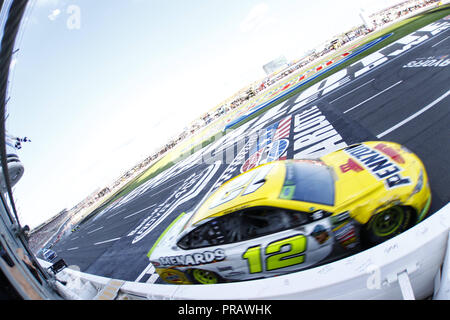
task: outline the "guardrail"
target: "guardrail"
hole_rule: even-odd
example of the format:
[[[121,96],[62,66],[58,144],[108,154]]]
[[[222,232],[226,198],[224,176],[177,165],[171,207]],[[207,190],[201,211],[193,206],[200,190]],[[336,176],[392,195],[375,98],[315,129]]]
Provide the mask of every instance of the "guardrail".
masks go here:
[[[209,285],[184,285],[152,284],[124,281],[97,276],[66,268],[55,276],[61,281],[66,281],[67,285],[57,284],[61,294],[68,299],[115,299],[120,298],[167,299],[220,300],[252,299],[257,300],[272,299],[413,299],[424,299],[428,298],[450,300],[450,239],[449,235],[450,225],[450,203],[440,210],[409,230],[379,245],[352,256],[316,268],[271,278],[243,282]],[[49,267],[50,263],[40,260],[43,267]]]

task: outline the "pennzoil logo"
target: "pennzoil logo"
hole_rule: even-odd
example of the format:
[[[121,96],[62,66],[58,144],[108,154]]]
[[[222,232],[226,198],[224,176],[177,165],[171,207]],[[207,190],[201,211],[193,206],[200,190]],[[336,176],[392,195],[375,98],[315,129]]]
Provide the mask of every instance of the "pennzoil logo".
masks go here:
[[[159,258],[160,264],[168,266],[191,266],[211,263],[221,261],[226,258],[225,251],[219,248],[213,251],[207,251],[190,254],[185,255],[171,256],[163,257]]]
[[[363,144],[350,148],[344,149],[344,151],[356,160],[378,180],[384,181],[386,188],[389,189],[410,184],[411,180],[407,177],[403,177],[400,173],[403,169],[394,162],[401,163],[402,158],[392,155],[392,149],[381,148],[384,146],[376,146],[375,149],[370,148]],[[383,153],[378,152],[378,150],[382,151]],[[386,150],[390,150],[389,154]],[[384,153],[388,153],[388,155],[382,154]]]

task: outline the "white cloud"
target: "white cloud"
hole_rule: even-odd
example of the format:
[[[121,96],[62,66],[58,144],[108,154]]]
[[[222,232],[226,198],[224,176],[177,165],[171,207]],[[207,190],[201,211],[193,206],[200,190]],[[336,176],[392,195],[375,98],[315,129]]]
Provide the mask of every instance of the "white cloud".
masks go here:
[[[240,25],[240,30],[243,32],[248,32],[258,30],[267,25],[275,21],[276,20],[269,16],[269,6],[264,3],[260,3],[252,8],[249,13]]]

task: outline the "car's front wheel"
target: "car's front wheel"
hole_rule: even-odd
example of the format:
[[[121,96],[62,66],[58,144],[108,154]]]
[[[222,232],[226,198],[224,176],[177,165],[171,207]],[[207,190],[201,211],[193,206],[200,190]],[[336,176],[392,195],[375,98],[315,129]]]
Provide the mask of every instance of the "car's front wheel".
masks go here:
[[[199,269],[191,269],[190,274],[195,283],[200,284],[214,284],[219,283],[220,279],[218,275],[215,273],[211,271]]]
[[[374,215],[366,225],[362,237],[367,246],[371,246],[379,244],[401,233],[410,227],[414,212],[412,208],[401,206],[393,206],[382,211]]]

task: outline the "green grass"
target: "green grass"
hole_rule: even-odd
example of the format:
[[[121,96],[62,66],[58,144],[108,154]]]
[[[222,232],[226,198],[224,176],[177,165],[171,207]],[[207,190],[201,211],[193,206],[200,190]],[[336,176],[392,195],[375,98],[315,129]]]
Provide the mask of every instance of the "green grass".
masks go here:
[[[345,68],[359,60],[375,52],[409,34],[421,28],[450,14],[450,4],[416,15],[402,21],[396,23],[384,29],[369,35],[361,41],[360,46],[368,43],[386,34],[393,33],[393,35],[355,57],[352,58],[330,71],[323,74],[312,81],[302,86],[256,113],[236,125],[233,129],[235,129],[265,112],[274,106],[296,95],[333,74]],[[217,137],[213,136],[206,139],[190,150],[181,154],[176,158],[168,162],[156,170],[151,170],[159,161],[153,165],[133,180],[128,183],[107,199],[96,209],[87,216],[83,221],[84,222],[88,220],[113,202],[121,197],[126,195],[137,187],[171,167],[181,160],[214,142]],[[318,65],[322,62],[318,62]]]

